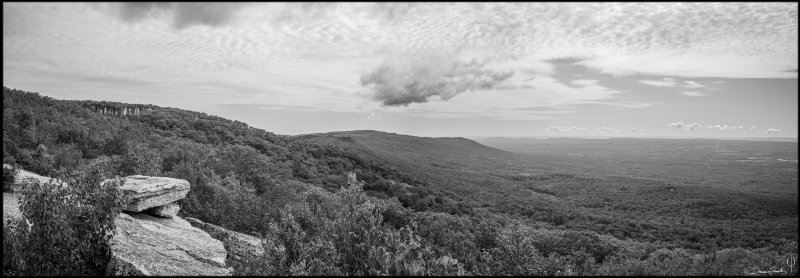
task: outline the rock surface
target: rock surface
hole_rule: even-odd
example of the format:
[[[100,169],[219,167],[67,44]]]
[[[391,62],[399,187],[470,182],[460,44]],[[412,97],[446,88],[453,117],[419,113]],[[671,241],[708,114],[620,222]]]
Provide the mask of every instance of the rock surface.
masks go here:
[[[264,256],[265,252],[261,238],[232,231],[216,225],[204,222],[194,218],[187,217],[186,219],[191,225],[208,233],[213,238],[221,241],[228,253],[227,261],[229,266],[236,267],[244,263],[258,258]]]
[[[131,197],[131,203],[123,210],[134,212],[140,212],[149,208],[165,205],[181,199],[185,197],[189,190],[190,186],[186,180],[163,177],[154,177],[138,175],[134,175],[122,178],[125,182],[120,188],[123,194]],[[109,179],[104,182],[108,182],[113,179]]]
[[[23,189],[27,188],[31,185],[37,183],[43,184],[46,183],[51,182],[51,178],[39,175],[16,167],[17,172],[14,183],[11,187],[12,192],[18,192]],[[52,183],[64,186],[68,185],[63,181],[56,179],[52,179]],[[7,164],[3,164],[3,168],[14,168]]]
[[[116,234],[111,241],[113,256],[108,268],[108,275],[142,275],[165,276],[224,276],[231,275],[232,269],[225,266],[227,253],[222,243],[200,229],[193,227],[185,220],[179,217],[169,218],[161,218],[141,213],[122,213],[115,219],[116,227]]]
[[[19,202],[22,196],[19,194],[9,193],[3,192],[3,224],[10,220],[23,218],[21,212],[19,209]]]
[[[180,206],[173,202],[168,204],[151,208],[146,211],[146,212],[151,214],[152,215],[161,217],[166,218],[170,218],[175,217],[180,209]]]

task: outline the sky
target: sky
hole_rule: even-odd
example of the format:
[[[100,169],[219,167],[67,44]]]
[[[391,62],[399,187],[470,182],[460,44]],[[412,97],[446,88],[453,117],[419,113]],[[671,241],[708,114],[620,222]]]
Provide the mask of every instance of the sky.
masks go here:
[[[3,3],[3,84],[7,87],[36,92],[59,99],[99,100],[149,104],[199,111],[243,122],[279,134],[291,135],[335,131],[368,129],[430,137],[538,136],[557,137],[798,137],[798,3],[248,3]]]

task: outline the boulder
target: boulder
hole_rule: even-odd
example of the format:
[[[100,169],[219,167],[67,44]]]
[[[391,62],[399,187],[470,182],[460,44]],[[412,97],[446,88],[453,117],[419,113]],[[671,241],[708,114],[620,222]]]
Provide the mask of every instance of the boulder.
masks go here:
[[[124,182],[120,189],[124,195],[128,196],[132,199],[129,205],[123,210],[133,212],[140,212],[147,209],[168,204],[181,199],[185,197],[189,190],[190,186],[186,180],[163,177],[154,177],[138,175],[121,178]],[[103,182],[108,182],[114,179],[110,179]]]
[[[229,230],[222,227],[193,218],[187,217],[186,219],[191,225],[208,233],[213,238],[221,241],[228,253],[227,261],[229,266],[237,267],[249,261],[253,261],[265,255],[265,250],[262,244],[262,239],[258,237],[245,234]]]
[[[4,224],[8,221],[16,219],[21,219],[22,215],[19,208],[22,195],[18,194],[3,192],[3,222]]]
[[[19,192],[24,189],[28,188],[32,185],[38,183],[42,184],[46,183],[50,183],[63,186],[67,186],[66,182],[48,177],[43,176],[21,169],[13,167],[7,164],[3,164],[3,168],[11,168],[17,170],[14,183],[11,187],[11,192]]]
[[[167,218],[171,218],[177,215],[178,211],[180,210],[180,206],[177,204],[173,202],[168,204],[151,208],[145,211],[152,215]]]
[[[112,258],[109,264],[107,274],[112,275],[192,276],[224,276],[231,275],[232,269],[225,266],[227,253],[222,243],[200,229],[193,227],[185,220],[179,217],[167,218],[161,218],[141,213],[121,213],[115,220],[116,226],[115,235],[111,242]]]

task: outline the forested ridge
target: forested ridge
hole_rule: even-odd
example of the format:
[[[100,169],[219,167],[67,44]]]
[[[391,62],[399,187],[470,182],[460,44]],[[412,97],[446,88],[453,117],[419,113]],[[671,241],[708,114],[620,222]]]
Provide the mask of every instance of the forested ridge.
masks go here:
[[[3,87],[3,162],[38,174],[56,177],[79,176],[85,184],[101,178],[136,174],[180,178],[190,181],[191,189],[186,198],[180,201],[180,215],[192,217],[236,231],[269,239],[266,245],[268,256],[236,268],[236,274],[287,275],[640,275],[741,275],[747,271],[781,266],[787,256],[797,256],[796,239],[776,239],[753,248],[741,246],[715,246],[700,248],[602,233],[586,224],[610,219],[593,215],[567,226],[564,217],[572,215],[540,204],[522,204],[515,199],[484,201],[479,193],[466,196],[458,191],[461,186],[442,184],[429,169],[462,169],[465,165],[444,163],[420,168],[410,163],[419,156],[400,153],[390,159],[406,163],[390,164],[383,160],[387,153],[371,152],[356,139],[345,136],[320,135],[286,136],[251,127],[244,123],[198,112],[148,105],[98,101],[58,100],[34,93]],[[25,262],[37,254],[19,255],[22,244],[13,244],[36,238],[13,225],[4,228],[4,254],[18,253],[4,260],[4,275],[49,273]],[[530,190],[556,195],[571,188],[558,190],[532,186]],[[543,178],[556,181],[580,179],[569,175],[550,175]],[[503,156],[490,149],[482,149],[484,157]],[[359,182],[348,182],[348,172],[356,172]],[[549,219],[530,217],[541,213],[532,209],[546,211]],[[548,220],[552,225],[535,225],[536,220]],[[501,179],[520,179],[517,175]],[[58,235],[52,235],[49,240],[58,240]],[[554,211],[564,214],[554,218]],[[103,266],[88,265],[99,270]]]

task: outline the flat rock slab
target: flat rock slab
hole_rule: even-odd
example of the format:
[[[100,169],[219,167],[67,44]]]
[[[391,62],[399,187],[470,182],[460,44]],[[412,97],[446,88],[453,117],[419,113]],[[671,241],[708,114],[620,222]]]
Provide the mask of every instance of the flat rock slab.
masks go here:
[[[161,218],[141,213],[122,213],[115,218],[116,228],[116,233],[111,243],[113,256],[108,269],[108,275],[123,276],[131,275],[174,276],[230,276],[232,269],[225,266],[227,253],[222,243],[203,231],[192,226],[185,220],[179,217],[169,218]]]
[[[135,175],[122,178],[125,182],[120,188],[123,194],[131,197],[131,203],[123,210],[133,212],[139,212],[154,207],[165,205],[184,198],[189,191],[190,186],[187,180],[164,177],[154,177],[138,175]],[[103,182],[112,181],[110,179]]]
[[[17,219],[21,219],[22,217],[21,211],[19,209],[20,201],[23,196],[19,194],[9,193],[3,192],[3,224],[10,220]]]
[[[186,221],[192,225],[208,233],[213,238],[221,241],[224,245],[228,253],[227,261],[229,266],[237,266],[259,258],[265,255],[265,251],[262,242],[261,238],[245,234],[229,230],[222,227],[193,218],[187,217]]]

